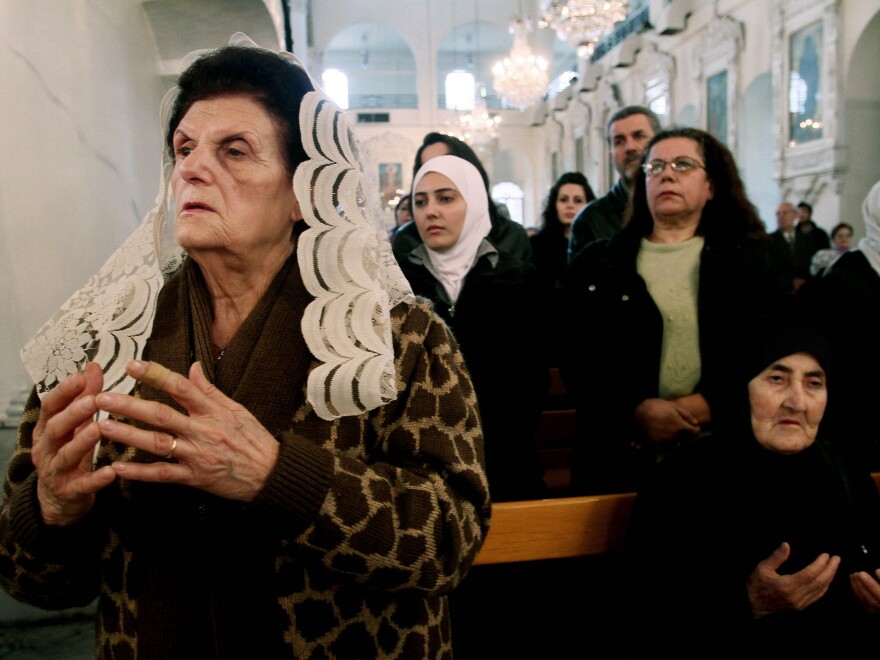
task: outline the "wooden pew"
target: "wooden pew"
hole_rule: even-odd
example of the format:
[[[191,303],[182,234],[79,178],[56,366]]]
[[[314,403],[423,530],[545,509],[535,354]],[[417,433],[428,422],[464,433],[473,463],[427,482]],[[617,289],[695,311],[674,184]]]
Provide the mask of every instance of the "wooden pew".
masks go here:
[[[474,565],[484,565],[579,557],[602,554],[622,549],[635,493],[617,494],[496,503],[492,507],[492,518],[489,532]],[[880,471],[871,475],[880,490]]]
[[[475,565],[519,562],[537,560],[567,558],[601,554],[622,548],[631,508],[635,493],[618,494],[497,503],[492,506],[492,518],[488,535],[475,561]]]
[[[574,434],[576,411],[572,409],[561,409],[559,410],[544,410],[538,427],[534,436],[534,440],[543,469],[543,478],[548,488],[552,491],[565,495],[571,481],[569,463]]]

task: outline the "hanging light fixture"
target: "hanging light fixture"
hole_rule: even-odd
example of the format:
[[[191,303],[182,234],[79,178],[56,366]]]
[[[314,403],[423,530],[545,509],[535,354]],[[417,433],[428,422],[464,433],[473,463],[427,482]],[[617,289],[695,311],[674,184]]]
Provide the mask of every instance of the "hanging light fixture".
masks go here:
[[[474,110],[470,112],[461,114],[448,124],[453,128],[453,134],[479,150],[488,146],[497,136],[498,128],[501,122],[501,118],[498,114],[489,111],[478,84]]]
[[[489,112],[485,99],[484,89],[479,80],[482,70],[480,64],[480,32],[478,8],[478,4],[475,0],[474,7],[474,39],[476,43],[475,58],[473,52],[468,56],[476,74],[474,106],[472,111],[460,114],[450,123],[456,135],[479,151],[483,150],[487,147],[496,139],[501,118],[498,113]]]
[[[531,28],[527,20],[517,17],[511,22],[510,31],[513,35],[513,44],[509,56],[493,65],[493,87],[501,96],[504,103],[510,107],[523,110],[544,97],[548,81],[547,60],[534,54],[528,44],[527,35]]]
[[[625,19],[627,12],[627,0],[552,0],[545,7],[539,27],[551,27],[560,38],[576,48],[580,57],[585,58],[590,56],[599,42],[614,29],[614,24]]]

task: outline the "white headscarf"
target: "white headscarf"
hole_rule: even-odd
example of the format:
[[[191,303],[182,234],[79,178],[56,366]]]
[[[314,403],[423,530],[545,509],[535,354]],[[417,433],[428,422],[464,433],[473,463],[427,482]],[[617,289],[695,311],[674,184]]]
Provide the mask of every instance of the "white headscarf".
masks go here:
[[[860,240],[858,247],[876,272],[880,275],[880,180],[873,185],[863,203],[863,216],[865,224],[866,236]]]
[[[296,249],[303,280],[314,300],[307,307],[300,327],[310,351],[322,363],[309,373],[307,398],[323,420],[359,414],[396,399],[396,377],[391,331],[390,308],[413,295],[393,256],[379,215],[378,186],[366,179],[362,153],[346,116],[322,93],[316,82],[309,76],[315,91],[303,96],[299,115],[303,146],[309,158],[297,167],[292,184],[309,229],[300,235]],[[163,147],[161,186],[154,205],[137,229],[90,280],[59,309],[20,353],[41,397],[63,379],[93,361],[102,366],[106,391],[130,393],[136,383],[123,371],[128,360],[141,358],[152,330],[158,296],[165,283],[182,265],[185,255],[173,235],[170,221],[175,215],[171,186],[173,163]],[[175,86],[162,101],[162,126],[166,126],[179,90]],[[243,33],[231,36],[229,45],[260,48]],[[210,50],[192,52],[181,61],[183,70]],[[296,57],[283,51],[275,55],[306,71]]]
[[[413,180],[412,197],[415,203],[417,186],[424,175],[429,172],[436,172],[442,174],[451,180],[467,204],[465,219],[459,239],[454,245],[443,251],[434,250],[425,245],[430,261],[440,276],[443,285],[453,303],[457,300],[464,278],[474,264],[479,247],[483,239],[489,234],[491,227],[487,192],[482,178],[476,167],[462,158],[450,154],[432,158],[422,165]]]

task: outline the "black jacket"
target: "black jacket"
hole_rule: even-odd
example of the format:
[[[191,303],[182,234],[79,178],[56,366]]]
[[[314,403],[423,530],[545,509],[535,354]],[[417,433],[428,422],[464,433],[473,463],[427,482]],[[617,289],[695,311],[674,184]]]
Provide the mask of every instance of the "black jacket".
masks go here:
[[[660,363],[664,326],[660,313],[635,265],[642,237],[634,231],[625,229],[609,240],[594,242],[572,262],[563,290],[569,316],[570,359],[562,365],[562,376],[577,405],[576,443],[571,460],[573,486],[576,492],[613,492],[635,490],[644,472],[656,463],[656,455],[634,418],[634,409],[641,401],[658,396]],[[723,420],[731,386],[730,375],[740,334],[751,319],[782,304],[780,267],[765,239],[748,239],[735,244],[707,238],[700,259],[697,307],[702,377],[696,389],[708,401],[714,424]]]
[[[841,256],[824,276],[811,280],[799,290],[796,301],[803,314],[817,323],[823,330],[834,353],[829,381],[833,388],[823,424],[833,431],[832,436],[842,452],[874,471],[880,471],[880,431],[871,413],[880,401],[880,353],[877,349],[877,333],[880,326],[880,277],[860,251],[851,251]]]
[[[623,180],[619,179],[607,194],[589,203],[574,219],[568,245],[568,258],[569,264],[591,241],[611,238],[621,229],[623,216],[630,197],[630,193]]]
[[[537,271],[537,275],[540,292],[540,302],[548,333],[547,354],[550,366],[559,367],[566,355],[566,343],[563,339],[567,336],[566,316],[564,312],[564,301],[561,295],[561,287],[567,267],[567,240],[562,231],[550,231],[545,228],[531,238],[533,258]]]
[[[808,232],[801,222],[794,230],[794,245],[790,244],[780,229],[775,231],[770,235],[780,255],[784,259],[784,263],[788,271],[786,275],[792,279],[796,277],[806,280],[810,277],[810,264],[813,256],[818,250],[829,248],[830,244],[827,232],[810,221],[811,228]]]
[[[709,657],[717,654],[720,640],[734,658],[744,654],[795,656],[850,657],[876,639],[880,618],[868,616],[849,586],[849,574],[866,569],[872,576],[880,564],[880,496],[866,469],[847,464],[821,437],[811,447],[792,455],[775,454],[762,448],[742,424],[739,431],[701,440],[661,463],[639,493],[632,512],[627,545],[627,576],[632,580],[623,617],[637,628],[652,652],[674,649],[677,657]],[[790,556],[778,569],[779,574],[795,574],[825,552],[842,559],[830,588],[819,600],[802,611],[784,611],[753,619],[746,586],[750,574],[784,541],[790,545]]]
[[[399,263],[415,294],[431,300],[437,313],[451,327],[472,378],[478,401],[482,421],[490,494],[493,501],[529,499],[545,496],[544,485],[534,435],[549,384],[547,363],[543,353],[543,322],[538,310],[538,293],[535,268],[531,261],[518,259],[503,251],[480,257],[465,278],[454,307],[449,304],[444,289],[425,266],[407,258]]]

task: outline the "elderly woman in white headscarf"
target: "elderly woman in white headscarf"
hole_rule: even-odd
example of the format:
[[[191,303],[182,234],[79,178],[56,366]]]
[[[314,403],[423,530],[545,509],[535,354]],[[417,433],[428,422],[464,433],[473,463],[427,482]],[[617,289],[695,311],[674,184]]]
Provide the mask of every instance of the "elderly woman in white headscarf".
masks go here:
[[[490,491],[494,501],[531,498],[543,495],[543,482],[533,437],[546,387],[547,366],[533,346],[541,346],[535,266],[499,249],[488,238],[491,227],[487,194],[478,169],[458,156],[445,155],[431,158],[417,171],[412,188],[414,219],[423,243],[400,262],[415,294],[431,299],[438,314],[449,324],[459,344],[475,386],[483,426]]]
[[[798,302],[805,313],[811,315],[822,327],[836,353],[839,374],[834,395],[829,401],[825,425],[835,429],[834,436],[842,450],[873,471],[880,471],[880,438],[876,430],[876,423],[870,415],[880,397],[880,351],[877,347],[877,333],[880,326],[880,180],[870,190],[863,203],[865,235],[854,249],[840,256],[823,277],[811,281],[798,293]]]
[[[197,55],[166,103],[167,150],[159,200],[140,228],[83,289],[72,297],[22,352],[37,386],[27,405],[5,485],[0,521],[0,581],[12,596],[49,609],[83,605],[98,597],[98,657],[181,658],[210,657],[448,657],[451,651],[447,593],[459,584],[480,546],[490,514],[480,428],[473,388],[454,340],[427,303],[414,300],[374,219],[355,140],[343,115],[325,98],[293,55],[262,50],[240,34],[227,47]]]

